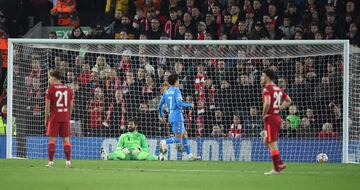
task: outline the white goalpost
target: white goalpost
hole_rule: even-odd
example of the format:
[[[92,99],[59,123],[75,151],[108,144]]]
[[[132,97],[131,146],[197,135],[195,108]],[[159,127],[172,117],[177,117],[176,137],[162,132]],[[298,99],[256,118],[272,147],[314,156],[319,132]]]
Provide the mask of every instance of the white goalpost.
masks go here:
[[[184,109],[185,125],[189,133],[192,152],[199,155],[205,160],[244,161],[268,161],[270,158],[258,135],[263,127],[261,116],[262,106],[260,79],[261,71],[265,68],[272,68],[278,75],[277,84],[294,99],[293,105],[282,113],[283,123],[280,133],[279,146],[285,161],[300,162],[315,162],[318,153],[327,153],[330,162],[360,163],[360,121],[359,89],[360,51],[350,48],[348,40],[254,41],[222,41],[136,40],[71,40],[29,39],[9,39],[7,94],[7,158],[47,158],[45,128],[43,122],[45,91],[48,85],[47,72],[51,69],[60,69],[63,73],[63,82],[71,87],[75,93],[75,103],[71,122],[73,153],[73,159],[100,159],[100,151],[102,147],[107,151],[114,150],[119,136],[126,131],[127,118],[136,118],[139,122],[138,130],[146,135],[149,141],[150,151],[155,154],[159,153],[158,140],[172,135],[169,131],[169,125],[159,123],[157,107],[161,93],[166,86],[167,77],[172,71],[180,75],[180,87],[184,100],[195,103],[195,109]],[[182,160],[182,147],[178,145],[171,145],[167,156],[169,160]],[[64,157],[59,150],[55,157]]]

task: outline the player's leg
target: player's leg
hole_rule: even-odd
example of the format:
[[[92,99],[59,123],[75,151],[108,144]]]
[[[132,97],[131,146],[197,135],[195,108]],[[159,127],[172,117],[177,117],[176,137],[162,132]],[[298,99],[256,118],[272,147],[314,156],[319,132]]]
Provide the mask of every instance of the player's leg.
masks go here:
[[[113,152],[112,152],[108,155],[108,159],[111,160],[117,160],[115,159],[125,160],[126,158],[126,154],[119,148],[118,148]]]
[[[54,164],[55,146],[56,144],[56,138],[58,135],[59,131],[59,127],[57,123],[54,123],[50,121],[48,122],[47,131],[47,136],[49,136],[48,149],[48,164],[45,166],[50,167],[52,167]]]
[[[55,147],[56,141],[56,137],[49,137],[48,148],[48,164],[45,166],[50,167],[52,167],[54,164]]]
[[[281,118],[278,116],[270,116],[266,119],[265,124],[267,135],[267,145],[269,149],[270,154],[272,158],[273,164],[274,169],[272,171],[264,173],[268,175],[277,174],[280,172],[280,165],[284,166],[283,165],[283,164],[280,157],[280,153],[278,149],[277,143],[281,124]],[[285,167],[282,167],[282,169],[285,169],[286,165]]]
[[[135,157],[136,160],[142,160],[155,161],[159,160],[159,157],[151,154],[148,152],[140,151]]]
[[[66,167],[70,168],[72,167],[71,160],[71,151],[70,134],[70,123],[68,122],[64,122],[60,124],[59,131],[59,135],[62,137],[63,141],[63,148],[66,159]]]
[[[163,154],[165,154],[167,151],[167,146],[168,144],[179,143],[181,135],[176,135],[178,136],[170,137],[166,139],[161,140],[159,144],[160,148],[160,152]],[[172,127],[172,131],[175,135],[176,134],[180,133],[181,126],[181,122],[179,121],[175,122],[172,122],[170,123]]]
[[[183,128],[181,134],[182,132],[182,143],[184,147],[186,153],[187,159],[192,160],[199,160],[202,159],[198,156],[192,154],[191,152],[191,148],[188,141],[188,134],[184,127]]]

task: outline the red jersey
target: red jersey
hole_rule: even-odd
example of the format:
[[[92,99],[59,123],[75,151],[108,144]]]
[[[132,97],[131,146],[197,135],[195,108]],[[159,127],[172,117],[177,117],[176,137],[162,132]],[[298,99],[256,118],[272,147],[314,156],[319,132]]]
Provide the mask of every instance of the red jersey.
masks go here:
[[[70,102],[73,101],[73,92],[71,88],[63,84],[55,84],[50,86],[49,86],[46,92],[46,99],[50,101],[50,114],[49,121],[52,122],[69,122],[70,120]]]
[[[280,88],[274,84],[268,84],[270,85],[266,85],[263,91],[263,96],[262,94],[263,99],[263,103],[265,100],[265,96],[270,96],[271,100],[270,102],[270,106],[267,114],[279,114],[279,109],[283,101],[284,100],[288,98],[288,95]]]

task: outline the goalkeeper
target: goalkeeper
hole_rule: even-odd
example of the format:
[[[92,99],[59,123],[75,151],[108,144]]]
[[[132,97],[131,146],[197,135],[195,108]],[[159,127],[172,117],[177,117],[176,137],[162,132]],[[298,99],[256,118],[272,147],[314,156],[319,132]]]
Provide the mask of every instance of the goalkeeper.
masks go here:
[[[102,147],[102,150],[101,155],[102,159],[107,160],[117,160],[115,159],[124,160],[152,160],[150,161],[157,160],[164,160],[163,156],[160,153],[159,157],[149,153],[149,146],[148,144],[145,136],[137,131],[137,121],[133,119],[128,119],[128,132],[124,134],[121,135],[115,151],[107,155]]]

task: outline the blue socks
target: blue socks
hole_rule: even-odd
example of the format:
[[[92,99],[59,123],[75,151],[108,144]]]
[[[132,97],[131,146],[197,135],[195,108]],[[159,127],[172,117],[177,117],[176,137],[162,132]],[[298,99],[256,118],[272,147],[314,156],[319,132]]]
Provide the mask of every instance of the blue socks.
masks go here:
[[[179,143],[180,141],[178,137],[171,137],[166,139],[165,140],[166,144],[168,144]]]
[[[189,155],[190,153],[190,147],[188,143],[188,138],[186,137],[185,139],[185,136],[182,140],[182,143],[185,149],[186,154]]]
[[[186,154],[189,155],[190,153],[190,145],[188,143],[188,138],[182,138],[182,143],[185,149]],[[180,141],[178,137],[171,137],[169,138],[168,138],[164,140],[161,140],[167,144],[179,143]]]

